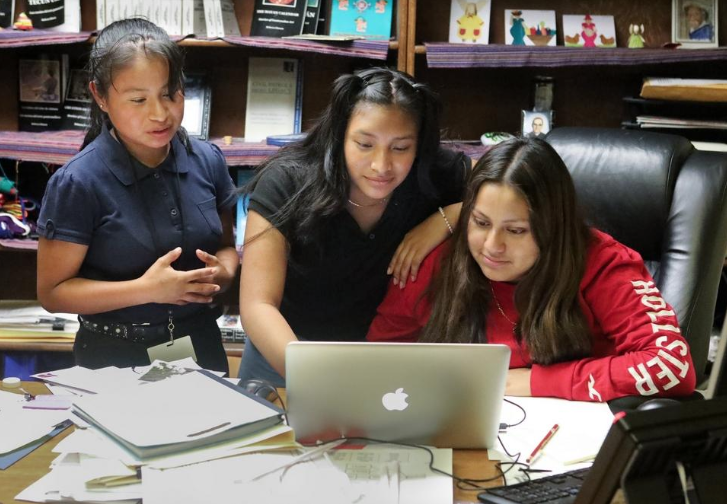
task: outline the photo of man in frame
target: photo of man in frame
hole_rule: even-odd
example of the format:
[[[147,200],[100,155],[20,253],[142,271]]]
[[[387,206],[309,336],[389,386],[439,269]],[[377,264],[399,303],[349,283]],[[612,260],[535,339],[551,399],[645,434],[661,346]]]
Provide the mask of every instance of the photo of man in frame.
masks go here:
[[[523,111],[522,128],[522,135],[528,138],[538,138],[543,139],[550,130],[551,126],[551,115],[550,111]]]
[[[673,18],[672,33],[674,42],[681,43],[682,47],[694,47],[698,48],[709,47],[717,47],[717,28],[716,24],[717,14],[717,0],[673,0]]]

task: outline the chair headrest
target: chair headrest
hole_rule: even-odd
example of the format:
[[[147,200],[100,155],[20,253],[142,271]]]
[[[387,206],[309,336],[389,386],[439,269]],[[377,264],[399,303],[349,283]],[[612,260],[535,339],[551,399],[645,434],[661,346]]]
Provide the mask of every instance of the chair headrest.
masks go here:
[[[554,129],[547,135],[547,140],[561,156],[572,175],[580,203],[590,224],[608,233],[621,242],[639,252],[645,260],[659,260],[676,179],[682,166],[693,150],[691,143],[686,139],[679,136],[633,130],[571,127]]]

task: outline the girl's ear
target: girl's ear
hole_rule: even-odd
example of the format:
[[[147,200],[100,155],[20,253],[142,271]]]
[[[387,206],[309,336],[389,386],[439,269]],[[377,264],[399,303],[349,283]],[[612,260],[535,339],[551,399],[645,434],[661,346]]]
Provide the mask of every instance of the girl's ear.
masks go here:
[[[89,90],[97,104],[102,111],[106,112],[106,108],[105,99],[100,95],[96,86],[95,81],[89,81]]]

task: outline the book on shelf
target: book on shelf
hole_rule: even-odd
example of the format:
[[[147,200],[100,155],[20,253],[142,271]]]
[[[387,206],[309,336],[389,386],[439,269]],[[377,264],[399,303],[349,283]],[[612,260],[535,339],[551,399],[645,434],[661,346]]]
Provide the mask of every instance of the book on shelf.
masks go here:
[[[664,128],[687,129],[718,129],[723,130],[727,129],[727,121],[719,120],[681,118],[657,116],[645,115],[640,115],[636,117],[636,123],[642,128]]]
[[[318,23],[321,7],[322,0],[307,0],[307,6],[306,6],[304,22],[302,32],[301,34],[317,34]]]
[[[302,101],[302,61],[288,58],[249,58],[245,123],[245,140],[251,142],[259,142],[271,135],[281,135],[301,132]]]
[[[301,35],[305,19],[305,14],[308,0],[255,0],[253,11],[251,27],[251,36],[284,37],[294,35]]]
[[[182,125],[190,136],[203,140],[207,140],[209,136],[209,129],[211,106],[211,89],[206,74],[199,72],[187,72],[185,75],[185,94],[184,98],[185,106],[185,112]]]
[[[0,0],[0,28],[6,29],[12,27],[14,20],[14,8],[15,0]]]
[[[727,80],[713,79],[692,79],[670,78],[644,78],[640,95],[642,98],[668,100],[715,102],[727,102]]]
[[[205,16],[209,15],[212,19],[207,19],[207,36],[222,38],[226,36],[240,36],[239,26],[234,8],[233,0],[204,0],[205,8]]]
[[[80,0],[27,0],[27,14],[33,24],[33,28],[52,31],[67,32],[80,32],[81,28],[81,11]]]
[[[369,2],[334,1],[331,5],[329,35],[360,35],[368,39],[379,40],[390,40],[393,10],[393,0],[373,0]]]
[[[92,101],[92,97],[88,88],[90,77],[87,71],[83,69],[71,69],[69,73],[69,79],[62,110],[61,129],[68,130],[87,130],[90,126],[90,114]]]
[[[26,131],[35,132],[61,129],[62,119],[62,108],[66,87],[68,71],[68,55],[39,54],[34,58],[18,59],[19,103],[19,131]]]
[[[182,34],[187,35],[192,34],[196,36],[205,37],[207,36],[207,32],[205,16],[204,0],[183,0],[182,11]]]
[[[223,342],[234,343],[240,343],[244,344],[246,340],[246,334],[241,325],[240,316],[238,315],[225,314],[217,319],[217,323],[220,330]]]

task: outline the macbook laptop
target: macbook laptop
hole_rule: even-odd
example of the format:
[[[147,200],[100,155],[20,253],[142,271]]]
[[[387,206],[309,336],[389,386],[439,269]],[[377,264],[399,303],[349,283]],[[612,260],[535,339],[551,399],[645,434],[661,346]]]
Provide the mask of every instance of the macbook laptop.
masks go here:
[[[299,442],[308,443],[342,437],[367,437],[381,440],[425,444],[443,448],[489,448],[495,446],[511,351],[506,345],[482,344],[368,343],[335,342],[292,342],[286,348],[286,388],[288,407],[288,420]]]

